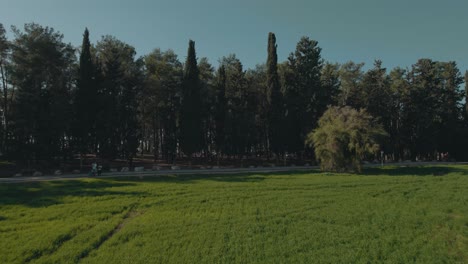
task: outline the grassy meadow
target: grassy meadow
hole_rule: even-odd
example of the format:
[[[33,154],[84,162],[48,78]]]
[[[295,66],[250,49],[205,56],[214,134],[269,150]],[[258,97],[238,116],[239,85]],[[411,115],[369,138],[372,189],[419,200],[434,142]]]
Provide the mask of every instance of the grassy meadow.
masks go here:
[[[96,179],[10,184],[0,184],[0,263],[260,263],[468,263],[468,166],[368,169],[361,175],[333,174],[315,171],[295,173],[227,175],[215,176],[177,176],[134,178]]]

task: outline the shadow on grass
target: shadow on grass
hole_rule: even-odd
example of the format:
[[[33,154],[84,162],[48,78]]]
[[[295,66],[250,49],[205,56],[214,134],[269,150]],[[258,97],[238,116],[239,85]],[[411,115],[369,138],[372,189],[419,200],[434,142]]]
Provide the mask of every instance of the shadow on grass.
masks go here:
[[[302,171],[264,172],[225,174],[215,174],[195,175],[191,174],[183,175],[153,175],[122,177],[100,179],[89,181],[80,180],[41,182],[37,182],[0,185],[0,206],[4,205],[19,204],[31,207],[41,207],[63,203],[63,198],[67,196],[86,197],[115,196],[142,196],[147,195],[145,192],[112,190],[111,187],[120,187],[135,186],[140,183],[145,182],[160,182],[184,184],[189,184],[199,181],[210,181],[240,183],[245,183],[260,182],[273,177],[278,176],[284,177],[317,174],[323,173],[324,177],[335,176],[342,176],[346,174],[334,173],[324,173],[316,169]],[[365,168],[362,174],[355,174],[363,176],[441,176],[451,173],[457,173],[463,175],[468,175],[468,167],[450,166],[417,166],[413,167],[387,167],[381,168],[375,167],[369,168]]]
[[[221,182],[236,182],[240,183],[259,182],[264,180],[272,176],[283,176],[302,175],[316,173],[320,173],[320,170],[311,170],[305,171],[295,171],[273,172],[258,172],[225,174],[185,174],[179,175],[175,174],[163,175],[150,175],[134,176],[124,177],[108,178],[118,182],[127,181],[150,182],[161,182],[176,183],[187,184],[192,183],[196,181],[205,180]]]
[[[265,180],[265,176],[257,174],[246,174],[224,175],[195,175],[190,174],[184,175],[168,174],[170,175],[155,175],[133,176],[124,177],[108,178],[118,182],[134,181],[137,182],[155,182],[171,183],[188,184],[193,183],[197,181],[208,180],[224,182],[257,182]]]
[[[30,207],[44,207],[63,203],[63,197],[89,197],[112,196],[144,196],[148,194],[144,192],[128,191],[122,191],[112,190],[111,187],[120,187],[135,186],[140,183],[147,182],[163,182],[185,184],[190,184],[197,181],[206,180],[222,182],[234,182],[243,183],[260,182],[272,176],[285,176],[307,174],[313,173],[319,171],[297,171],[295,172],[280,172],[268,173],[264,172],[252,173],[225,174],[187,175],[171,175],[118,177],[114,178],[96,178],[91,181],[85,180],[70,180],[52,181],[6,184],[0,184],[0,206],[5,205],[24,205]]]
[[[152,175],[154,176],[147,175],[140,177],[136,176],[124,177],[111,178],[117,182],[124,181],[155,182],[167,182],[187,184],[194,182],[194,181],[207,180],[223,182],[260,182],[272,176],[295,176],[315,174],[321,174],[326,177],[355,175],[356,176],[439,176],[443,176],[450,173],[456,173],[464,175],[468,175],[468,167],[445,166],[441,165],[437,166],[422,166],[400,167],[386,167],[382,168],[378,167],[366,167],[361,174],[345,173],[323,172],[318,169],[313,169],[305,171],[262,172],[242,173],[219,175],[221,174],[193,175]]]
[[[383,175],[388,176],[443,176],[450,173],[456,173],[464,175],[468,175],[468,169],[460,167],[446,166],[412,166],[410,167],[391,167],[377,168],[379,167],[366,168],[362,171],[364,172],[360,175],[371,176]]]
[[[43,207],[52,205],[61,204],[64,197],[68,196],[83,197],[97,197],[111,195],[146,195],[142,192],[127,191],[115,191],[107,188],[114,187],[123,187],[136,185],[136,183],[107,181],[74,181],[33,182],[29,183],[9,184],[0,185],[0,205],[24,205],[30,207]]]

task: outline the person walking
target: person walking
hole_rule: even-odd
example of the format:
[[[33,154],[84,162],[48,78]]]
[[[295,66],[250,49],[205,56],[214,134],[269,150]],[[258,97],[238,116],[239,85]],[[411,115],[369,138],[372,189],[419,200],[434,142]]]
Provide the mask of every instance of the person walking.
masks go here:
[[[91,172],[92,176],[96,176],[97,170],[97,163],[95,162],[92,163],[92,168]]]
[[[97,172],[98,176],[101,176],[102,171],[102,167],[103,167],[101,164],[97,166]]]

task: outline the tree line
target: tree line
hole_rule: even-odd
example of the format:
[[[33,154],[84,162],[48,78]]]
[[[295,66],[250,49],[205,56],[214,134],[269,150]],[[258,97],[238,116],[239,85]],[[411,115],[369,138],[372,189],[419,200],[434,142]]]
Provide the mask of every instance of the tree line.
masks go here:
[[[63,41],[63,35],[52,28],[30,23],[22,29],[12,27],[13,39],[8,39],[4,27],[0,23],[0,71],[2,94],[0,102],[1,117],[0,150],[3,157],[21,162],[61,162],[92,153],[103,159],[125,159],[131,161],[140,154],[150,154],[156,159],[173,163],[180,157],[202,157],[213,160],[259,157],[279,160],[313,158],[314,152],[305,142],[307,135],[317,127],[319,119],[330,106],[346,106],[356,109],[365,109],[382,124],[388,135],[380,148],[394,160],[436,159],[439,153],[449,153],[450,157],[460,160],[466,159],[468,107],[465,103],[468,93],[460,88],[464,81],[456,63],[420,59],[409,68],[386,69],[378,59],[369,70],[364,70],[364,64],[352,62],[340,64],[323,60],[318,42],[303,36],[285,62],[278,62],[276,36],[269,32],[266,53],[266,63],[259,64],[253,69],[245,69],[234,53],[221,58],[217,69],[205,57],[197,58],[194,41],[190,40],[184,63],[172,50],[155,49],[150,53],[138,58],[134,47],[112,36],[104,36],[94,44],[90,42],[88,28],[84,32],[82,46],[76,47]]]

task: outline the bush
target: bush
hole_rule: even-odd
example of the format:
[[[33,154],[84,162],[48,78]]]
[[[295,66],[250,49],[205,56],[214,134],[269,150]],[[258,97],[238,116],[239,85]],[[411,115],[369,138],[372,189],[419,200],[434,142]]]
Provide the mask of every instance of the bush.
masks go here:
[[[306,144],[314,147],[317,159],[320,163],[322,170],[342,172],[348,171],[355,172],[361,172],[361,163],[366,155],[376,153],[380,148],[377,142],[383,137],[387,135],[381,124],[380,124],[370,115],[366,111],[362,109],[358,111],[350,107],[330,107],[319,120],[318,128],[307,135]]]

